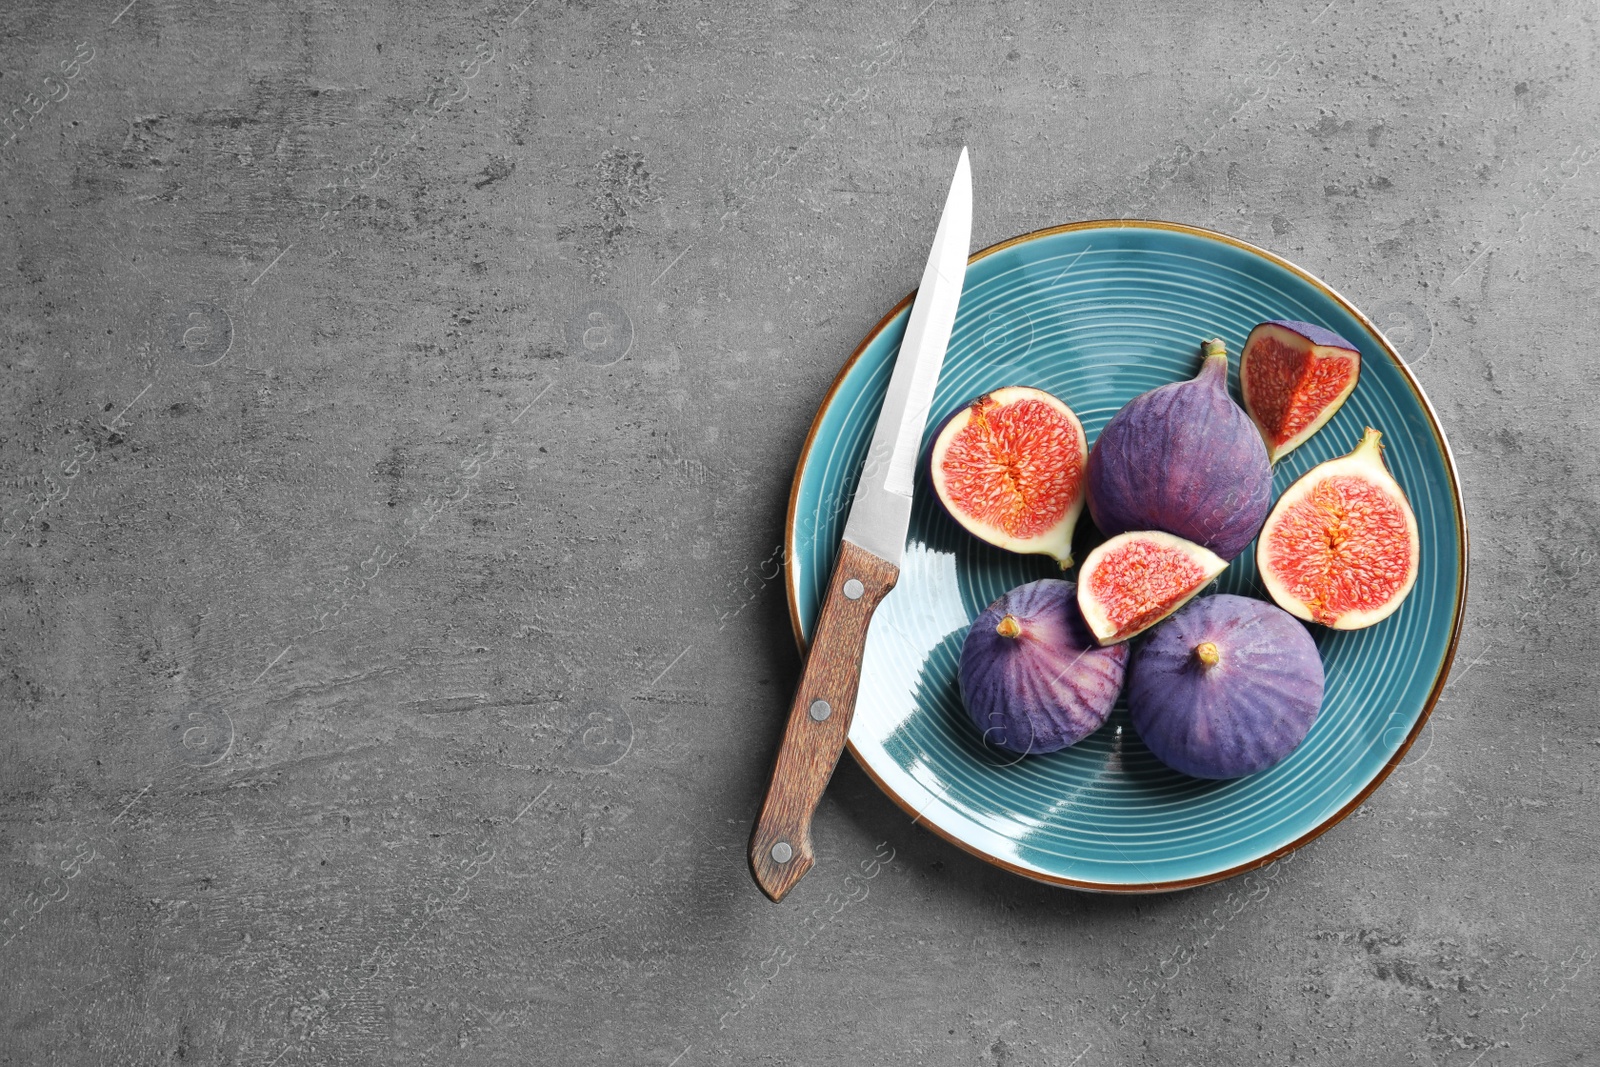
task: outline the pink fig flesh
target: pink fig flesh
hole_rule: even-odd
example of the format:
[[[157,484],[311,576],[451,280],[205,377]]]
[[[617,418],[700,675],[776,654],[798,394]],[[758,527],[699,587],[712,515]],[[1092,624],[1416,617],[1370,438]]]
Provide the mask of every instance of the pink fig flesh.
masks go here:
[[[1081,424],[1069,407],[1051,394],[1028,387],[1006,387],[981,396],[952,414],[934,437],[929,462],[932,486],[945,509],[958,524],[984,541],[1012,552],[1046,554],[1056,559],[1064,569],[1072,564],[1071,541],[1083,504],[1087,449]]]
[[[1381,434],[1369,427],[1356,449],[1346,456],[1318,465],[1287,489],[1264,525],[1256,556],[1263,583],[1275,602],[1296,617],[1338,629],[1357,629],[1375,624],[1396,611],[1415,585],[1420,557],[1420,540],[1417,523],[1405,494],[1391,476],[1382,457]]]
[[[1160,531],[1134,531],[1118,535],[1096,547],[1086,557],[1079,574],[1078,599],[1084,618],[1102,646],[1125,641],[1160,621],[1183,605],[1226,568],[1227,562],[1205,547]]]

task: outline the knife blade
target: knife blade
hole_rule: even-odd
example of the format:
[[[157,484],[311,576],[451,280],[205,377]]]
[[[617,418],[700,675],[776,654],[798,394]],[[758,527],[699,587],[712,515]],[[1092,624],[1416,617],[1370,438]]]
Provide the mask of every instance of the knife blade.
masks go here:
[[[822,604],[804,668],[750,842],[749,861],[756,883],[772,901],[780,901],[815,862],[810,832],[812,817],[846,743],[853,716],[867,631],[875,609],[897,581],[910,519],[915,471],[930,408],[958,308],[969,251],[972,210],[970,168],[967,150],[963,147],[913,305],[847,519],[839,556]]]

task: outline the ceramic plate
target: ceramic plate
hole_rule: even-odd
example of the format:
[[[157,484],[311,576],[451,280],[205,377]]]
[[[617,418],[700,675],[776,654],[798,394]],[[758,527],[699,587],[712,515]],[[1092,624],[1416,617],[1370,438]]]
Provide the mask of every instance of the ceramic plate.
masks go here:
[[[859,763],[900,806],[953,843],[1006,869],[1047,882],[1089,890],[1148,892],[1195,886],[1253,869],[1314,838],[1356,807],[1402,759],[1437,699],[1454,653],[1467,589],[1467,534],[1455,468],[1440,426],[1418,383],[1372,323],[1327,285],[1275,255],[1217,233],[1165,222],[1090,222],[1039,231],[973,255],[923,448],[943,415],[986,391],[1009,385],[1035,386],[1063,398],[1079,416],[1091,444],[1110,417],[1133,395],[1196,373],[1201,340],[1220,335],[1233,357],[1230,383],[1237,398],[1237,356],[1253,324],[1278,317],[1330,327],[1360,348],[1363,364],[1358,388],[1326,427],[1276,466],[1277,493],[1314,465],[1352,450],[1367,424],[1382,430],[1390,469],[1413,503],[1422,537],[1420,575],[1400,611],[1373,628],[1349,633],[1311,627],[1326,667],[1326,700],[1309,736],[1289,758],[1265,772],[1228,782],[1201,781],[1165,769],[1140,742],[1121,703],[1101,731],[1065,751],[1019,759],[985,745],[962,709],[956,674],[960,648],[970,621],[1005,590],[1052,573],[1052,561],[992,550],[949,521],[921,477],[899,583],[875,613],[849,745]],[[816,415],[795,475],[787,524],[787,581],[791,616],[801,643],[813,625],[911,304],[908,296],[878,324],[845,365]],[[1251,544],[1210,589],[1262,597]]]

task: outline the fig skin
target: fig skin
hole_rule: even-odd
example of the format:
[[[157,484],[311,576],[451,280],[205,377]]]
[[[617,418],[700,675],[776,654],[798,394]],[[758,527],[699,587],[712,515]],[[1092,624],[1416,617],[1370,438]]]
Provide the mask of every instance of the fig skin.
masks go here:
[[[1280,319],[1268,321],[1257,325],[1256,330],[1265,327],[1279,327],[1297,334],[1314,346],[1339,349],[1359,356],[1359,351],[1349,342],[1335,331],[1313,323],[1297,320]]]
[[[1227,385],[1228,355],[1220,339],[1204,343],[1205,358],[1195,379],[1161,386],[1129,401],[1102,430],[1091,451],[1087,469],[1087,504],[1097,526],[1107,537],[1134,530],[1160,530],[1204,546],[1228,561],[1238,556],[1259,531],[1272,504],[1272,467],[1264,441],[1252,418],[1230,397]]]
[[[1218,594],[1193,601],[1155,628],[1133,655],[1129,665],[1128,707],[1134,728],[1151,752],[1170,768],[1200,779],[1231,779],[1265,770],[1288,756],[1307,735],[1319,712],[1324,694],[1325,672],[1315,643],[1305,626],[1272,603],[1230,594]]]
[[[1097,730],[1109,716],[1123,685],[1129,646],[1099,647],[1078,609],[1074,582],[1058,579],[1043,579],[1017,587],[999,598],[973,622],[963,645],[959,668],[960,689],[968,715],[988,744],[1020,755],[1051,752],[1066,748]]]

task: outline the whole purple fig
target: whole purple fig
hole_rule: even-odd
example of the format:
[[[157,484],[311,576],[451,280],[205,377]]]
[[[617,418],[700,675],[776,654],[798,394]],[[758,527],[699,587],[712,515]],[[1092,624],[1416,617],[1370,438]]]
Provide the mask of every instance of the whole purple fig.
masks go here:
[[[1228,355],[1220,339],[1204,344],[1205,359],[1195,379],[1161,386],[1129,401],[1101,431],[1090,454],[1087,470],[1087,499],[1094,522],[1107,537],[1133,530],[1160,530],[1204,546],[1228,561],[1238,555],[1260,530],[1272,502],[1272,468],[1262,436],[1246,412],[1233,401],[1227,387]]]
[[[1242,596],[1219,594],[1192,601],[1152,631],[1130,662],[1128,705],[1132,724],[1152,754],[1173,769],[1199,778],[1224,779],[1255,773],[1277,764],[1298,746],[1309,731],[1321,707],[1325,673],[1314,640],[1303,625],[1276,605]]]
[[[1126,643],[1101,648],[1079,612],[1074,582],[1044,578],[1018,587],[1000,597],[972,624],[962,648],[959,675],[964,706],[988,743],[1017,754],[1044,753],[1066,748],[1098,729],[1110,714],[1122,686],[1128,654]]]

